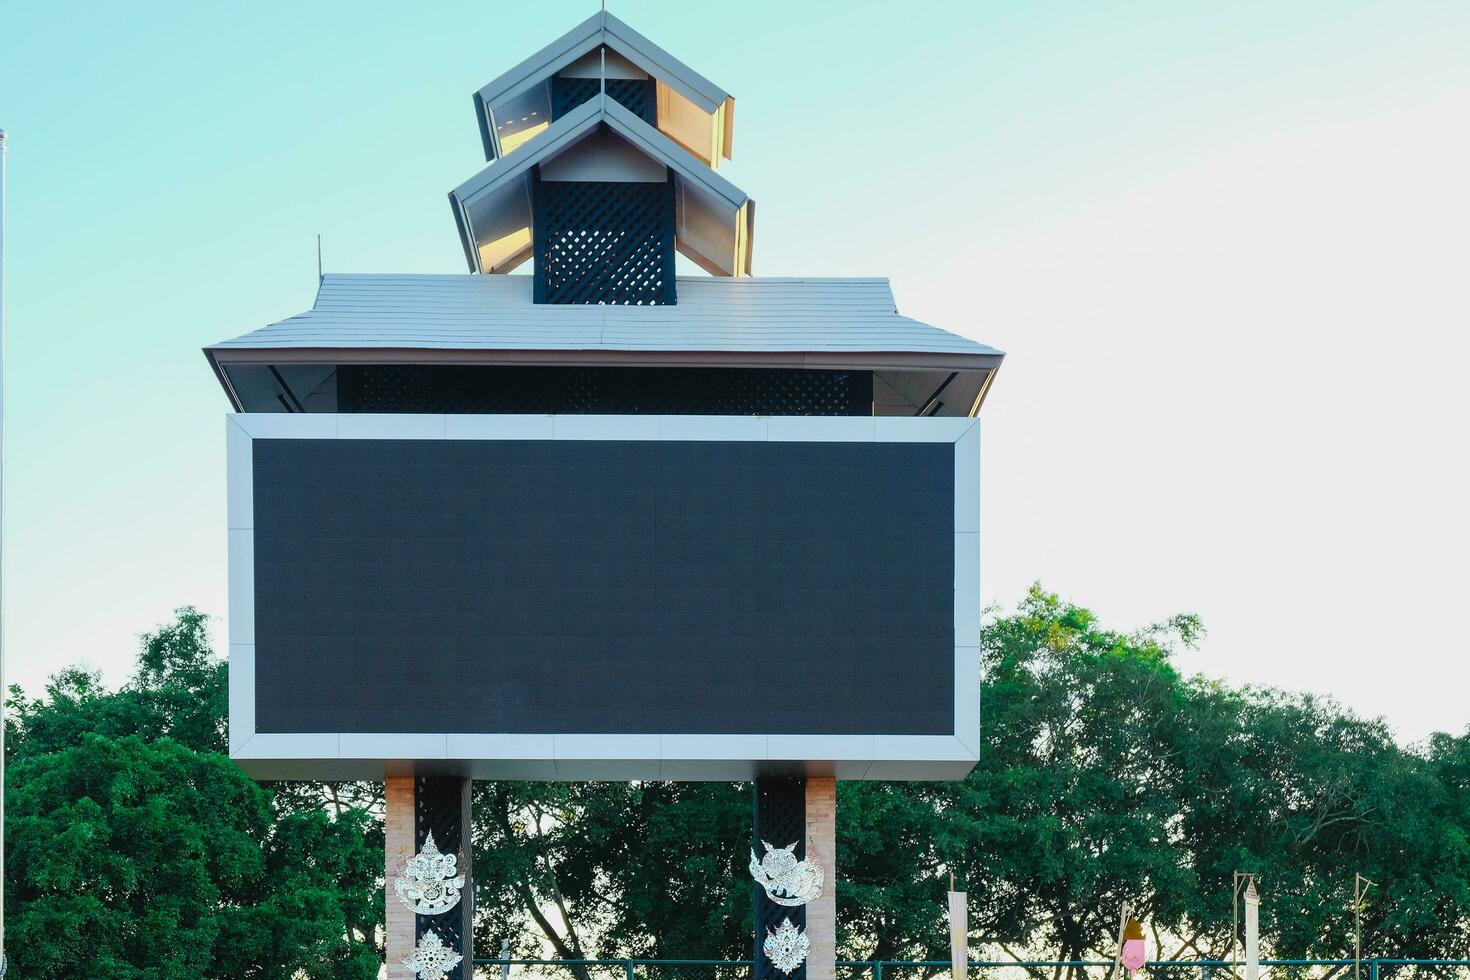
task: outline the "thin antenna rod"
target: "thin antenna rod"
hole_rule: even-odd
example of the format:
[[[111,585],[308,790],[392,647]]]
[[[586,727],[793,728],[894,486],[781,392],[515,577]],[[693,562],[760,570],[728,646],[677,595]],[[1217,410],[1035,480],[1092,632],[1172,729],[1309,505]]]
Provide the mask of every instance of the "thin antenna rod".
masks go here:
[[[319,278],[319,285],[324,278],[323,271],[322,244],[322,236],[318,232],[317,237],[318,280]]]
[[[1122,947],[1131,911],[1130,903],[1126,902],[1122,903],[1114,960],[1110,968],[1105,976],[1106,980],[1112,980],[1117,973],[1121,963]]]
[[[4,292],[5,274],[6,165],[8,150],[6,132],[0,128],[0,486],[3,486],[4,400],[5,300]],[[0,698],[0,977],[4,976],[8,966],[5,950],[3,885],[5,872],[4,835],[4,739],[3,698]],[[0,568],[3,568],[3,529],[4,513],[3,490],[0,490]],[[4,659],[3,642],[0,642],[0,692],[4,691]],[[3,599],[0,599],[0,628],[4,623]]]

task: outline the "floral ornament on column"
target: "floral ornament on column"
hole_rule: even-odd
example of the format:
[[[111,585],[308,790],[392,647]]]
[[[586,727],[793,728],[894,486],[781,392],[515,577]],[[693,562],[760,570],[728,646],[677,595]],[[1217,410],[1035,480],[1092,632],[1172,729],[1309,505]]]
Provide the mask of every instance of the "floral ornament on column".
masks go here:
[[[756,881],[761,885],[772,902],[785,907],[803,906],[820,897],[824,880],[823,872],[817,863],[815,848],[808,842],[807,852],[811,857],[801,862],[794,855],[795,842],[783,848],[777,848],[762,840],[766,852],[763,858],[758,858],[752,848],[749,870]]]
[[[403,873],[395,878],[394,887],[398,898],[406,906],[419,915],[439,915],[451,909],[460,901],[460,890],[464,885],[464,878],[457,874],[457,856],[453,854],[441,854],[430,832],[421,852],[407,861]]]
[[[768,934],[763,944],[763,950],[768,960],[781,972],[789,975],[802,965],[810,951],[810,940],[799,927],[793,924],[789,917],[785,917],[780,925],[774,931],[768,927]]]
[[[412,955],[403,959],[402,963],[422,980],[445,980],[449,971],[461,962],[463,956],[444,945],[437,933],[429,930],[419,941]]]

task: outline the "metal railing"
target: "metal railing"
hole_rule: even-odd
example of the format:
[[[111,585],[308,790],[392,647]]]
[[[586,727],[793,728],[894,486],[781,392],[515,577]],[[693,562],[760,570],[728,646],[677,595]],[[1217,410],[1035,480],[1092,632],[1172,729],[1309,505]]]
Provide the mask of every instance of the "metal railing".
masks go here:
[[[497,958],[475,958],[475,980],[500,980],[502,974],[508,972],[509,980],[749,980],[753,961],[710,960],[624,959],[576,960],[504,960]]]
[[[748,980],[753,963],[749,960],[662,960],[658,959],[540,960],[503,960],[496,958],[476,958],[474,980],[501,980],[503,973],[510,980]],[[1107,980],[1115,965],[1110,961],[971,961],[968,965],[968,980]],[[1360,962],[1361,980],[1470,980],[1470,960],[1366,958]],[[948,972],[950,961],[837,961],[838,980],[931,980]],[[1245,964],[1219,960],[1148,961],[1143,970],[1144,980],[1242,980]],[[1355,980],[1355,961],[1351,959],[1328,960],[1261,960],[1261,980]]]

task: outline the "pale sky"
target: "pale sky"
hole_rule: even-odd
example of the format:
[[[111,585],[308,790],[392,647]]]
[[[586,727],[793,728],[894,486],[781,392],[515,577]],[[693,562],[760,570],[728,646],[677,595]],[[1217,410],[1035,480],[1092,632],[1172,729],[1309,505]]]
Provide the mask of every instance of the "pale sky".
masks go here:
[[[889,275],[902,312],[1009,352],[983,411],[983,598],[1011,607],[1035,579],[1127,629],[1185,610],[1203,616],[1210,638],[1182,664],[1213,677],[1330,693],[1364,714],[1384,714],[1404,740],[1466,728],[1467,634],[1456,621],[1470,591],[1466,410],[1457,377],[1470,357],[1470,4],[1443,2],[824,3],[757,0],[734,8],[660,0],[611,0],[610,9],[737,97],[734,160],[720,171],[758,201],[757,275]],[[445,193],[483,165],[470,93],[598,8],[595,2],[536,3],[0,5],[0,125],[10,132],[5,586],[7,675],[36,692],[52,670],[83,660],[118,682],[130,671],[137,636],[185,602],[224,615],[223,396],[198,349],[310,307],[316,283],[315,234],[323,234],[328,272],[464,272]]]

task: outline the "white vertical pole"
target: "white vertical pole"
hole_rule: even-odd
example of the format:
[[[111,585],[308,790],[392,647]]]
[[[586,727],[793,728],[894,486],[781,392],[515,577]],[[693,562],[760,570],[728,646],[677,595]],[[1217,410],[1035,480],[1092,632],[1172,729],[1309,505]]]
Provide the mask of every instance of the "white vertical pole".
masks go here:
[[[3,490],[5,303],[5,246],[7,139],[4,130],[0,128],[0,977],[4,976],[7,966],[4,939],[4,882],[5,878],[4,847],[4,729],[3,702],[5,689],[4,674],[3,629],[5,622],[3,603],[3,531],[4,513]]]
[[[968,970],[968,928],[967,893],[954,890],[954,874],[950,874],[950,889],[948,893],[948,909],[950,936],[951,980],[967,980]]]
[[[1118,975],[1121,962],[1123,942],[1131,910],[1128,902],[1123,902],[1122,907],[1115,951],[1115,959],[1107,975],[1110,980]]]
[[[1259,980],[1259,908],[1260,900],[1252,877],[1247,886],[1244,896],[1245,924],[1245,980]]]

